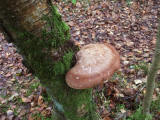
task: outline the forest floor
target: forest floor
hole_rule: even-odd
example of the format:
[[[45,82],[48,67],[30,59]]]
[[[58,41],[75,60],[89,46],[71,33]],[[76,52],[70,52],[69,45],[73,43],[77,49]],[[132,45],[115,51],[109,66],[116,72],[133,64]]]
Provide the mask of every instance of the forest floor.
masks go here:
[[[145,90],[145,85],[147,74],[153,55],[158,24],[158,17],[160,17],[160,0],[150,0],[146,1],[142,0],[138,2],[129,0],[121,0],[121,2],[117,0],[112,1],[100,0],[91,0],[89,1],[85,1],[77,2],[75,5],[70,2],[55,2],[63,19],[67,22],[71,29],[71,38],[77,45],[82,46],[90,43],[101,42],[106,42],[112,44],[117,49],[120,54],[121,60],[121,69],[113,76],[111,80],[106,83],[101,91],[95,92],[94,99],[97,105],[97,112],[99,112],[103,120],[122,120],[120,119],[132,120],[131,116],[135,116],[142,113],[136,110],[140,110]],[[51,119],[52,108],[47,98],[43,94],[43,89],[40,84],[38,78],[32,75],[22,63],[22,56],[19,55],[17,49],[12,43],[8,43],[2,33],[0,33],[0,120],[34,120]],[[157,84],[154,94],[151,109],[154,120],[160,119],[160,102],[159,97],[160,89],[160,85]],[[159,76],[156,82],[159,82]],[[141,120],[139,117],[135,120]]]

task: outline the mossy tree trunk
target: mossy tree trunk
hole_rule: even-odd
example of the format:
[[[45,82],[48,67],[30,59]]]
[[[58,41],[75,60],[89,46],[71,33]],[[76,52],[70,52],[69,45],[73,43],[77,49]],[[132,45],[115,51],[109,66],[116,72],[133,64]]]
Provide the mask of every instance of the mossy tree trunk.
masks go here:
[[[143,107],[143,113],[145,116],[149,113],[150,107],[152,101],[153,91],[154,93],[155,83],[156,75],[160,65],[160,24],[158,30],[158,31],[156,44],[154,57],[153,58],[152,65],[148,74],[147,83],[146,89],[146,93],[144,98]]]
[[[70,40],[69,28],[62,20],[60,15],[57,11],[55,7],[51,6],[50,0],[0,0],[0,15],[1,25],[8,34],[12,37],[14,42],[22,55],[23,55],[28,67],[34,72],[36,76],[38,76],[41,82],[47,89],[48,93],[51,97],[57,112],[58,113],[55,120],[96,120],[95,111],[94,105],[92,101],[92,89],[84,90],[75,90],[68,87],[65,82],[65,73],[69,70],[73,63],[73,57],[75,52],[77,48]]]

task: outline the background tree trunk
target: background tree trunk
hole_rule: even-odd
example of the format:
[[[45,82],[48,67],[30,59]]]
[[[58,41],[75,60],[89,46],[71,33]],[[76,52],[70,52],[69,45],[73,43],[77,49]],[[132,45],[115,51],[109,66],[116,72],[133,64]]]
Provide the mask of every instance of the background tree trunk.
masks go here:
[[[160,64],[160,24],[158,30],[156,45],[155,50],[155,56],[154,54],[152,65],[148,74],[147,80],[146,93],[144,98],[143,107],[143,111],[144,115],[147,115],[149,113],[150,107],[152,100],[152,98],[155,86],[155,82],[156,74],[159,68]]]
[[[49,13],[49,8],[46,0],[42,1],[34,0],[16,0],[12,1],[8,0],[1,0],[0,3],[1,4],[0,7],[1,12],[0,13],[0,17],[3,18],[3,22],[8,24],[12,24],[12,26],[16,26],[16,28],[27,30],[28,32],[32,32],[36,34],[37,32],[41,30],[41,29],[45,24],[45,22],[41,20],[42,16],[50,14]],[[8,26],[6,27],[11,27],[9,26]]]
[[[92,100],[92,89],[84,90],[75,90],[68,87],[65,82],[65,73],[69,70],[73,63],[74,54],[77,48],[70,40],[69,28],[61,19],[61,17],[54,6],[49,6],[49,0],[0,0],[0,15],[1,25],[9,35],[13,38],[14,42],[20,51],[21,54],[23,55],[28,67],[34,72],[36,76],[38,76],[41,82],[47,89],[48,93],[51,97],[57,112],[56,118],[53,120],[66,120],[64,119],[71,120],[94,120],[98,119],[95,113],[95,109]]]

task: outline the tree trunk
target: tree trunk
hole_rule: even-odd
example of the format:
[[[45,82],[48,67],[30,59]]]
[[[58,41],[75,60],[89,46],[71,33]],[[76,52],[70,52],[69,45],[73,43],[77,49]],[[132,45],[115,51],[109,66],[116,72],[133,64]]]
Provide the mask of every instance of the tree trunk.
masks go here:
[[[0,0],[0,15],[1,25],[8,34],[12,37],[14,42],[20,51],[21,54],[24,55],[24,59],[26,62],[28,67],[34,72],[36,76],[38,76],[41,82],[46,88],[48,93],[51,97],[55,107],[56,111],[56,118],[53,120],[94,120],[98,119],[96,116],[95,109],[94,105],[92,101],[92,89],[84,90],[75,90],[68,87],[65,82],[65,74],[70,68],[74,63],[74,54],[77,48],[70,40],[69,27],[61,20],[61,16],[57,11],[55,7],[51,6],[50,2],[46,0]]]
[[[152,100],[152,98],[155,86],[155,82],[156,74],[159,68],[160,62],[160,25],[159,27],[157,37],[156,45],[155,50],[155,54],[153,58],[152,65],[148,74],[147,83],[146,89],[146,93],[144,98],[143,107],[143,112],[145,116],[149,113],[150,107]]]

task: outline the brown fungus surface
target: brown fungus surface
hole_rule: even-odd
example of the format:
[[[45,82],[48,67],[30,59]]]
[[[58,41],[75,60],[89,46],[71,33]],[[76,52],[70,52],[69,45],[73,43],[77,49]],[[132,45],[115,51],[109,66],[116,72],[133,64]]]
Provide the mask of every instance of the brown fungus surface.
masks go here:
[[[77,54],[76,56],[77,60],[77,62],[75,66],[69,70],[67,74],[66,75],[66,81],[69,87],[76,89],[84,89],[91,88],[98,85],[103,83],[106,80],[110,79],[110,78],[116,70],[120,68],[120,58],[118,53],[115,49],[115,48],[108,44],[105,44],[97,43],[95,44],[90,44],[83,46]]]

